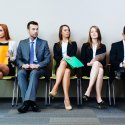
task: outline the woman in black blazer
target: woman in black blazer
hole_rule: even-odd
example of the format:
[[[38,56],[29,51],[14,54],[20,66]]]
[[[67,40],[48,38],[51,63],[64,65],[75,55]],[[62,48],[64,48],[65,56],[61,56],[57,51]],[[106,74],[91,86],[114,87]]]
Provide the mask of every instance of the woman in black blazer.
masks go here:
[[[90,76],[89,86],[88,87],[83,97],[84,101],[87,101],[90,96],[91,91],[95,83],[96,89],[96,97],[99,109],[100,108],[104,108],[106,106],[104,102],[101,97],[101,93],[103,81],[103,75],[104,71],[103,68],[106,64],[106,47],[105,45],[101,43],[101,34],[99,28],[96,26],[92,26],[89,31],[89,33],[88,42],[83,44],[81,52],[81,60],[85,66],[84,65],[83,71],[83,75],[86,76]]]
[[[77,51],[77,46],[76,42],[71,42],[70,39],[70,29],[68,25],[62,25],[61,27],[60,25],[59,34],[59,39],[60,41],[54,44],[54,49],[53,47],[54,54],[54,58],[56,62],[56,81],[52,90],[49,94],[51,96],[56,96],[57,94],[58,88],[62,80],[62,84],[64,92],[64,101],[65,109],[67,110],[71,110],[72,108],[71,103],[70,105],[69,93],[68,95],[70,84],[70,78],[71,70],[69,66],[65,60],[63,59],[66,58],[70,59],[71,56],[75,56]]]

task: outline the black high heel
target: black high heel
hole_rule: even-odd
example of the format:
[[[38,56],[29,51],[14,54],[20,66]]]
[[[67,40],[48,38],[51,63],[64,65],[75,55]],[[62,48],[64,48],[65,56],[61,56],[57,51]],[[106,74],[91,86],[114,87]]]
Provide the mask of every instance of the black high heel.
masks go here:
[[[83,95],[83,99],[84,101],[88,101],[89,97],[87,95]]]
[[[100,109],[104,109],[107,108],[107,104],[102,100],[100,103],[96,103],[98,104],[98,108]]]

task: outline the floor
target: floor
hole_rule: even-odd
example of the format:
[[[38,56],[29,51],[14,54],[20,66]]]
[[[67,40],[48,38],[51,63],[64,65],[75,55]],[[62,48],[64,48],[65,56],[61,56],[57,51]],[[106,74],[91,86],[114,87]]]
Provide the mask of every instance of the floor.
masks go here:
[[[45,107],[44,102],[38,101],[38,105],[40,106],[42,112],[36,113],[30,111],[26,113],[22,114],[20,114],[17,112],[17,108],[19,107],[11,107],[11,102],[0,102],[0,125],[125,125],[125,102],[123,101],[119,101],[119,103],[115,106],[108,106],[108,108],[106,109],[98,109],[95,100],[89,101],[91,102],[86,102],[81,106],[77,106],[74,101],[74,100],[71,101],[73,105],[73,110],[69,111],[66,111],[64,108],[63,100],[55,101],[53,100],[51,104],[51,105],[46,106]]]

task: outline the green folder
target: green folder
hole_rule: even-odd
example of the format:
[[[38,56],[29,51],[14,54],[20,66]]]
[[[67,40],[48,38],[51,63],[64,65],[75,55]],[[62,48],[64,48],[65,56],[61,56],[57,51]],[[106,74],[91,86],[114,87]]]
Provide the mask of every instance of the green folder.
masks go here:
[[[65,61],[69,64],[72,69],[77,68],[83,67],[84,65],[81,61],[74,56],[72,57],[71,58],[71,59],[64,58]]]

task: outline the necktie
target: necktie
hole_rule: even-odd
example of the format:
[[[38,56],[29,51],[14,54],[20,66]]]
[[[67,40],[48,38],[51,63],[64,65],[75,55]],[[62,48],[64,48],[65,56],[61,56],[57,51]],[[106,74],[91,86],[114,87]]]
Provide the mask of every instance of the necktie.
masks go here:
[[[34,42],[31,42],[30,51],[30,64],[33,64],[34,58]]]

